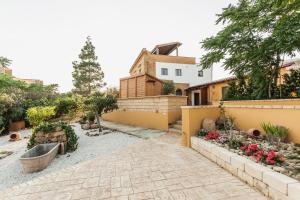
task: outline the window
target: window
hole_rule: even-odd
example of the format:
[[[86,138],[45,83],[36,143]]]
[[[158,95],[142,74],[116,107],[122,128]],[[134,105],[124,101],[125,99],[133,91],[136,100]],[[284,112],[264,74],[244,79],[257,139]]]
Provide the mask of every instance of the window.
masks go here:
[[[198,73],[198,77],[203,77],[203,70],[199,70]]]
[[[161,68],[161,75],[168,75],[168,69],[166,68]]]
[[[222,100],[224,100],[228,91],[228,86],[224,86],[226,87],[222,87]]]
[[[182,70],[180,69],[175,69],[175,75],[178,76],[182,76]]]

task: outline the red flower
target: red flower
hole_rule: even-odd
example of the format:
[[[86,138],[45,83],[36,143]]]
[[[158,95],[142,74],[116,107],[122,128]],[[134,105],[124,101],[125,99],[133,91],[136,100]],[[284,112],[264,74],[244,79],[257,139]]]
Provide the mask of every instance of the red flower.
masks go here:
[[[205,136],[205,140],[209,140],[218,139],[220,136],[220,134],[214,131],[212,131],[208,132],[209,133]]]

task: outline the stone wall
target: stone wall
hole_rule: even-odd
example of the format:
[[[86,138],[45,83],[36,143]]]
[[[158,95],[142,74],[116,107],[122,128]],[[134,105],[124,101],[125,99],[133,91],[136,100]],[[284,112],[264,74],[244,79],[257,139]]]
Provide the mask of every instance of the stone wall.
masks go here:
[[[58,132],[47,133],[41,132],[37,132],[35,135],[35,143],[37,144],[54,143],[64,143],[65,148],[67,144],[67,137],[64,131],[56,131]]]
[[[223,148],[202,139],[195,137],[191,137],[191,147],[206,157],[242,180],[251,186],[254,187],[265,195],[272,199],[288,200],[300,200],[300,182],[285,175],[275,172],[270,169],[252,161],[242,156],[233,153]]]

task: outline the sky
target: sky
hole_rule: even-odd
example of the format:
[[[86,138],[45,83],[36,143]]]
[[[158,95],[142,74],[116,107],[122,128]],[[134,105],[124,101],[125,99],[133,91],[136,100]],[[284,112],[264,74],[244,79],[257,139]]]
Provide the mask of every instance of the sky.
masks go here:
[[[217,33],[222,27],[215,24],[217,13],[221,13],[223,8],[237,1],[233,0],[141,0],[22,0],[0,0],[0,55],[8,58],[13,61],[11,68],[14,76],[21,78],[32,78],[44,80],[44,84],[58,83],[60,92],[66,92],[72,90],[72,61],[78,60],[78,56],[87,36],[91,36],[100,63],[108,86],[114,86],[119,87],[119,78],[129,76],[129,70],[135,59],[143,48],[150,50],[157,44],[179,41],[183,44],[179,50],[179,55],[196,57],[198,61],[205,52],[201,47],[200,41]],[[231,76],[221,68],[221,64],[216,64],[213,69],[213,80]]]

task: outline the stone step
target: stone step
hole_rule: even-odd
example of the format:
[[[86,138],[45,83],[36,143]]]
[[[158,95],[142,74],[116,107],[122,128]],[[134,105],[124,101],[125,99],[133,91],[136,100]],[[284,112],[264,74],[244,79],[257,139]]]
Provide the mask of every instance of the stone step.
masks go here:
[[[169,133],[173,133],[180,134],[181,136],[182,132],[182,131],[177,129],[171,128],[170,127],[168,131]]]
[[[176,122],[176,124],[181,125],[182,125],[182,121],[180,120]]]
[[[174,124],[172,127],[172,128],[177,129],[181,131],[182,129],[182,125],[178,124]]]

